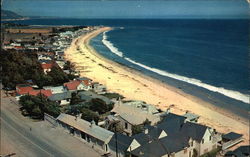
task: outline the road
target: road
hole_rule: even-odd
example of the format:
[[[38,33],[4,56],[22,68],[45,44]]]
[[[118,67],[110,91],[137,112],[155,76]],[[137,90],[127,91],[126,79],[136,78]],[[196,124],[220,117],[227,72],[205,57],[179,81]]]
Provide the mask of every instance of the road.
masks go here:
[[[22,116],[19,110],[19,106],[15,103],[17,103],[13,97],[4,97],[1,91],[1,151],[0,149],[1,155],[16,153],[15,157],[51,157],[49,156],[60,157],[96,157],[101,156],[99,152],[94,150],[89,146],[74,137],[73,137],[62,130],[55,128],[48,123],[43,121],[35,121],[26,117]]]

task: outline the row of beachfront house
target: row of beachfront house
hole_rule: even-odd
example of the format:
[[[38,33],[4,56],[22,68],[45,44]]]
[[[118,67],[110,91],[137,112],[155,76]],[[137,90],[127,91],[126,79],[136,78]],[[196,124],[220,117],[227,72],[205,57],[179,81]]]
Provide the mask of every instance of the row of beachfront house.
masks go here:
[[[117,151],[119,157],[122,157],[128,155],[136,157],[188,157],[199,156],[214,150],[219,147],[222,147],[230,141],[235,143],[230,146],[232,146],[242,141],[242,135],[235,133],[222,134],[217,132],[216,130],[207,126],[197,123],[199,117],[189,112],[183,115],[178,115],[174,114],[169,111],[165,112],[160,112],[153,106],[139,101],[135,101],[124,103],[116,100],[114,108],[111,112],[111,114],[106,116],[105,120],[96,124],[94,121],[88,122],[80,118],[82,116],[73,116],[61,113],[56,119],[58,127],[73,135],[93,147],[111,155],[115,156]],[[131,129],[130,128],[134,125],[142,124],[145,119],[149,120],[153,123],[144,126],[142,132],[137,134],[132,134]],[[113,132],[108,129],[112,123],[115,127],[120,124],[124,128],[123,133],[117,133]],[[143,119],[140,121],[140,117]]]

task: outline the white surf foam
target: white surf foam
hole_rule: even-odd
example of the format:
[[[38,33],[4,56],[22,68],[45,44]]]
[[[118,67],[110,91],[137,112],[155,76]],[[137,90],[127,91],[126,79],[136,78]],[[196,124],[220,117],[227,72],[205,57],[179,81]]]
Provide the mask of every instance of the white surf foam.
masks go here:
[[[106,32],[103,33],[103,38],[102,42],[109,48],[111,52],[125,59],[130,62],[143,68],[151,71],[163,76],[166,76],[174,79],[192,84],[197,86],[202,87],[211,91],[219,93],[231,98],[241,101],[245,103],[249,103],[250,99],[249,95],[241,93],[237,91],[229,90],[222,87],[218,87],[214,86],[204,83],[200,80],[194,78],[190,78],[183,76],[175,74],[170,73],[162,70],[147,66],[143,64],[137,62],[129,58],[125,57],[123,57],[123,53],[118,50],[118,48],[114,47],[112,43],[111,42],[107,40]]]
[[[106,32],[107,32],[106,30],[103,34],[103,37],[102,41],[104,45],[110,49],[112,53],[114,53],[119,56],[122,57],[123,57],[123,53],[121,52],[115,47],[114,46],[111,42],[107,40],[107,37]]]

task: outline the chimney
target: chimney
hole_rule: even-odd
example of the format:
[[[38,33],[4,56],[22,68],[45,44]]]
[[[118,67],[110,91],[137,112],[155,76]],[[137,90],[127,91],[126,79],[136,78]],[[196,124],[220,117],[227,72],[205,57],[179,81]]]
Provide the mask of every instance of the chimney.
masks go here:
[[[78,114],[80,115],[76,115],[76,119],[74,120],[79,121],[81,119],[82,115],[82,113]]]
[[[93,127],[95,125],[95,121],[93,120],[92,119],[90,126],[91,127]]]
[[[146,134],[148,134],[149,130],[147,129],[145,129],[144,132]]]

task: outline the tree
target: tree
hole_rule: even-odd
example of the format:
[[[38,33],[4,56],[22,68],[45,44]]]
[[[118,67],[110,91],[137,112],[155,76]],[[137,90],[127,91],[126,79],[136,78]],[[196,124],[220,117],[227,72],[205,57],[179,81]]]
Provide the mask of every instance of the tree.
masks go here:
[[[114,132],[123,133],[124,129],[124,127],[120,124],[122,123],[115,123],[117,124],[110,125],[109,130],[113,131]]]
[[[77,93],[73,92],[71,95],[70,105],[74,105],[78,104],[82,101],[80,97]]]
[[[57,85],[62,84],[70,80],[68,78],[67,76],[59,67],[55,66],[54,65],[51,69],[50,73],[49,71],[47,75],[51,77],[52,79],[53,85]]]
[[[60,109],[58,105],[54,102],[51,102],[46,99],[43,95],[35,96],[25,95],[20,98],[19,103],[20,103],[22,107],[21,109],[26,111],[30,117],[38,119],[43,119],[44,115],[44,113],[47,113],[55,117],[57,117],[60,113]]]
[[[90,109],[93,111],[95,111],[99,113],[100,114],[101,114],[105,113],[109,111],[113,108],[113,104],[106,104],[106,102],[101,99],[97,98],[93,98],[95,99],[91,99],[90,103],[91,103]]]
[[[99,115],[97,113],[85,108],[84,108],[82,109],[81,110],[82,115],[81,118],[83,119],[90,122],[93,120],[97,123],[98,123],[99,119]]]

